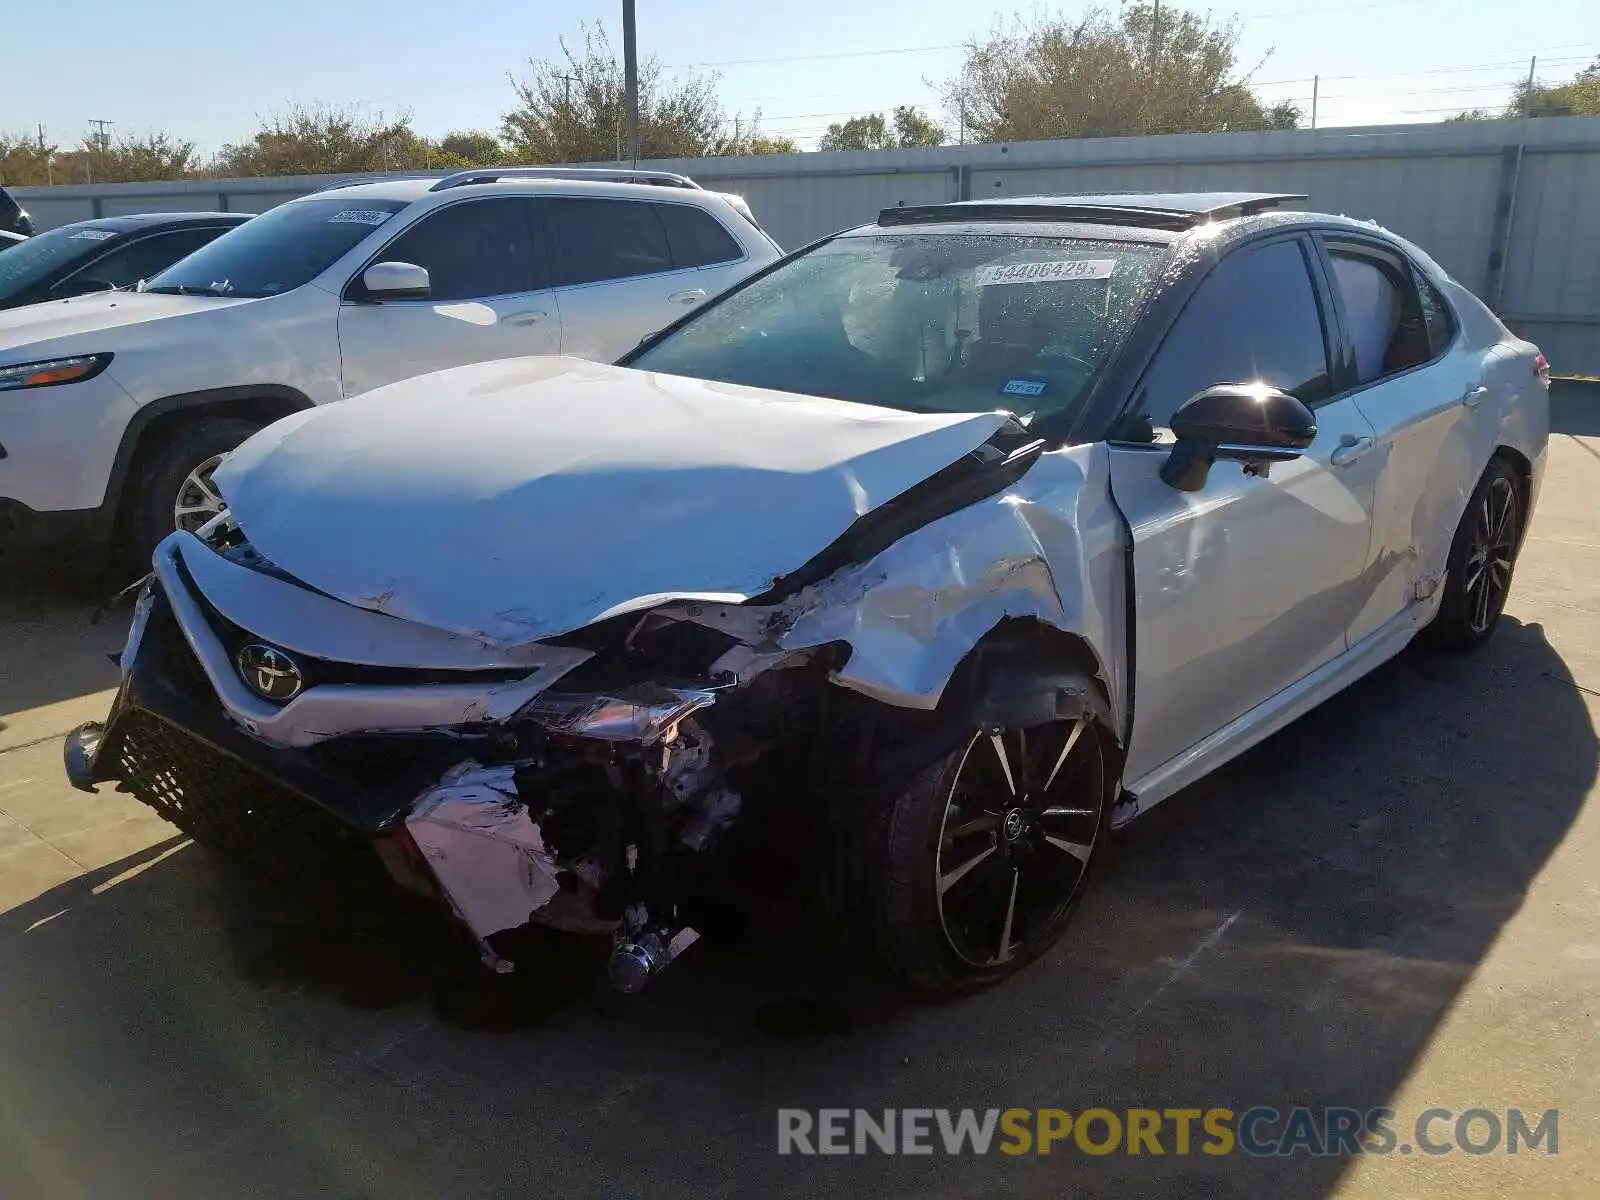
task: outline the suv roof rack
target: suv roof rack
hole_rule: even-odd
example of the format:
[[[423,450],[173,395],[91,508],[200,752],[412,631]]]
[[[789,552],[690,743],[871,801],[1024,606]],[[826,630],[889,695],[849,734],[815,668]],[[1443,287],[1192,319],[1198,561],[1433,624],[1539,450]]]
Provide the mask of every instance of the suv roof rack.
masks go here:
[[[514,168],[485,168],[460,171],[440,179],[429,188],[429,193],[467,185],[496,182],[507,179],[543,178],[647,184],[700,190],[700,185],[686,176],[662,171],[615,168],[518,167]]]
[[[1014,199],[969,201],[932,205],[898,207],[881,210],[877,223],[882,227],[967,220],[1000,221],[1055,221],[1070,220],[1182,231],[1210,221],[1256,215],[1288,201],[1305,200],[1304,194],[1272,193],[1150,193],[1021,197]]]

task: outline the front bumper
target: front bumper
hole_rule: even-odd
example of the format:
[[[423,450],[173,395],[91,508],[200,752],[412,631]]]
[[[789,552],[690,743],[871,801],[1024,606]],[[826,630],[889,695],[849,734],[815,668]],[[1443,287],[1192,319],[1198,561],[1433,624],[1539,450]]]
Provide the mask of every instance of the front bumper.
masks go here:
[[[364,890],[396,880],[413,885],[400,868],[407,855],[394,842],[404,812],[447,766],[469,752],[458,742],[442,745],[424,738],[353,737],[333,739],[312,749],[275,749],[251,738],[228,722],[158,588],[151,597],[147,623],[105,722],[78,727],[64,744],[65,769],[73,786],[90,791],[111,780],[204,845],[271,878],[311,892]]]

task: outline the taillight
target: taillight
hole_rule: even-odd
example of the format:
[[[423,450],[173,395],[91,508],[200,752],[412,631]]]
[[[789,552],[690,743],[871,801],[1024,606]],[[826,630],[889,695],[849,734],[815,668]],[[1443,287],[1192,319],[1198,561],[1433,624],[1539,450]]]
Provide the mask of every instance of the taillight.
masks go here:
[[[1534,360],[1534,369],[1542,384],[1548,387],[1550,383],[1550,370],[1548,361],[1542,353],[1537,353]]]

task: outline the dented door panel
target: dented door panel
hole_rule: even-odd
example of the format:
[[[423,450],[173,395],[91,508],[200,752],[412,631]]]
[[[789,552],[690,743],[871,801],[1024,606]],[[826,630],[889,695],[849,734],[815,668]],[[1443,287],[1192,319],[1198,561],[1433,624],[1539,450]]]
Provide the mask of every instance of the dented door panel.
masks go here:
[[[1131,528],[1135,598],[1136,711],[1125,776],[1135,780],[1346,650],[1348,629],[1372,588],[1364,569],[1368,559],[1376,459],[1369,453],[1344,466],[1334,465],[1334,453],[1371,435],[1371,427],[1348,400],[1319,407],[1317,440],[1298,461],[1273,465],[1265,478],[1247,475],[1237,463],[1217,462],[1200,492],[1178,492],[1158,477],[1167,451],[1153,446],[1115,446],[1109,451],[1114,495]]]

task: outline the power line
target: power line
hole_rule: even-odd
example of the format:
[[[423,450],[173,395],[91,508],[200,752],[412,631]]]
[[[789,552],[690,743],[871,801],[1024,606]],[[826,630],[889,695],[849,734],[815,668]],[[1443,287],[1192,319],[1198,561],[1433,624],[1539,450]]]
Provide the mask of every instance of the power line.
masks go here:
[[[893,48],[869,51],[843,52],[734,60],[726,60],[679,64],[668,64],[669,69],[682,69],[735,66],[878,57],[937,52],[964,48],[965,42],[930,46]]]

